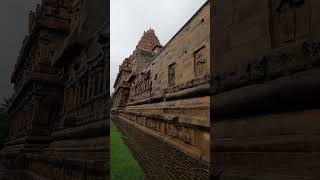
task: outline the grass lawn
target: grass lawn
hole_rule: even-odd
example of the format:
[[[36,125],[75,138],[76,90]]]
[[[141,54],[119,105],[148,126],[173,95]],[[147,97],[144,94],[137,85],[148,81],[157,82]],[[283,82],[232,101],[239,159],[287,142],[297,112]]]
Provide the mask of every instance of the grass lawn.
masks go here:
[[[135,160],[127,146],[124,143],[120,133],[112,121],[110,121],[110,152],[111,180],[143,180],[144,178],[144,174],[138,162]]]

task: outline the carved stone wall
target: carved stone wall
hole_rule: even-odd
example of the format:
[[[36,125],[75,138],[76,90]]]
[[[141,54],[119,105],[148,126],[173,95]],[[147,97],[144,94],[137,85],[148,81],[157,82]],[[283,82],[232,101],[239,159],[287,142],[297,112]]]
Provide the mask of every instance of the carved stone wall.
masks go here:
[[[252,0],[242,1],[213,1],[214,10],[211,15],[212,24],[214,33],[211,40],[213,59],[211,69],[212,82],[211,86],[212,92],[212,102],[211,106],[213,114],[212,131],[212,162],[211,166],[215,172],[222,174],[220,179],[315,179],[319,176],[318,166],[314,163],[318,160],[318,144],[316,131],[313,127],[317,126],[316,119],[319,106],[318,101],[319,96],[314,92],[318,88],[318,79],[319,69],[316,62],[318,52],[317,47],[319,40],[319,10],[319,2],[312,0],[270,0],[256,1]]]
[[[115,110],[113,114],[117,116],[131,121],[143,128],[151,131],[158,135],[164,139],[173,139],[169,142],[182,151],[206,163],[210,162],[210,149],[209,145],[210,139],[210,120],[209,105],[210,96],[209,77],[210,55],[209,51],[210,47],[209,40],[210,33],[209,22],[209,16],[210,8],[207,1],[170,41],[163,48],[159,43],[154,30],[150,30],[144,33],[142,40],[138,43],[137,48],[128,60],[132,67],[130,74],[125,80],[129,87],[129,96],[122,104],[126,105],[120,109]],[[118,105],[120,91],[116,91],[120,84],[117,80],[115,86],[116,89],[114,107]],[[152,39],[155,41],[147,45],[144,39]],[[120,69],[119,76],[124,72]]]
[[[0,153],[1,161],[10,168],[20,171],[25,179],[105,179],[108,175],[108,137],[109,115],[110,111],[107,107],[106,101],[109,94],[109,67],[110,63],[109,48],[109,36],[108,7],[105,0],[81,1],[75,1],[43,0],[41,5],[37,6],[36,12],[30,12],[29,34],[23,43],[19,57],[12,75],[12,82],[16,88],[9,108],[10,120],[10,134],[4,149]]]
[[[146,71],[150,70],[151,74],[150,74],[152,82],[152,95],[160,95],[169,91],[173,88],[177,90],[187,89],[189,85],[192,86],[188,81],[194,80],[195,81],[203,76],[209,75],[210,69],[210,53],[209,55],[210,45],[209,41],[210,35],[210,29],[209,25],[210,13],[209,5],[206,5],[190,20],[186,24],[166,46],[153,59],[146,68]],[[174,84],[172,87],[169,83],[169,78],[172,73],[169,73],[170,66],[175,63],[174,72]],[[206,65],[201,66],[199,61]]]

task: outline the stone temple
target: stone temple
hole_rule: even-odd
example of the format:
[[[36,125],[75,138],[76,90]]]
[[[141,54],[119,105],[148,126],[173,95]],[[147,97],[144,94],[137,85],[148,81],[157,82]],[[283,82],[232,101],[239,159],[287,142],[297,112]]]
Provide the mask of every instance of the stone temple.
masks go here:
[[[213,31],[211,39],[212,55],[211,67],[212,79],[212,109],[213,115],[211,140],[212,140],[212,167],[216,173],[220,175],[220,179],[247,179],[253,180],[270,179],[275,180],[312,179],[319,179],[320,175],[319,157],[320,143],[320,123],[319,119],[320,111],[319,107],[320,73],[319,65],[320,59],[320,4],[318,0],[214,0],[212,4],[211,23]]]
[[[10,134],[4,148],[1,152],[1,162],[6,166],[14,171],[17,176],[24,179],[54,179],[58,180],[65,179],[71,180],[90,179],[106,179],[108,172],[108,137],[109,111],[105,102],[109,94],[109,3],[104,0],[42,0],[42,5],[38,5],[35,12],[30,12],[29,23],[29,32],[24,41],[17,62],[13,71],[11,80],[14,85],[14,93],[9,107],[10,121]]]
[[[206,163],[210,163],[210,80],[209,76],[210,72],[210,15],[209,0],[195,14],[176,34],[166,45],[162,45],[156,35],[155,30],[151,29],[144,32],[142,37],[132,54],[127,57],[119,67],[119,71],[114,86],[115,91],[113,95],[112,117],[116,117],[114,121],[116,124],[122,122],[129,124],[133,124],[140,129],[150,133],[178,149],[191,157]]]

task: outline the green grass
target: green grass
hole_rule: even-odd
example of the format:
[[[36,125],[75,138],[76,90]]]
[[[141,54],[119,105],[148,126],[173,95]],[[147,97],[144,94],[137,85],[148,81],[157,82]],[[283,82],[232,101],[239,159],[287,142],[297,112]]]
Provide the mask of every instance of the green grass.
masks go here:
[[[111,180],[143,180],[144,178],[144,174],[138,162],[135,160],[127,146],[124,143],[120,133],[115,126],[111,120],[110,125],[110,144],[111,152],[110,150],[111,158],[110,156],[111,176]]]

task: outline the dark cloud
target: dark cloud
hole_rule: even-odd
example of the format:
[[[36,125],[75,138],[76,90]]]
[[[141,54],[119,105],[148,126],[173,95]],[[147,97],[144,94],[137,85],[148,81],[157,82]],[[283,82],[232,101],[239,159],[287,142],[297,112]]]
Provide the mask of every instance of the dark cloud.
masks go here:
[[[28,25],[28,21],[29,11],[35,9],[37,3],[42,2],[39,0],[1,0],[0,5],[0,43],[1,41],[0,48],[1,51],[0,56],[0,102],[4,97],[9,97],[12,93],[12,85],[10,82],[11,73],[18,56],[24,37],[27,33]]]
[[[172,38],[177,32],[207,0],[129,0],[111,0],[111,31],[110,29],[111,37],[111,82],[111,87],[113,87],[114,82],[121,63],[127,56],[131,54],[142,35],[144,31],[148,30],[150,27],[154,29],[163,46],[166,44],[168,40]],[[111,88],[111,93],[113,92],[113,88]]]

